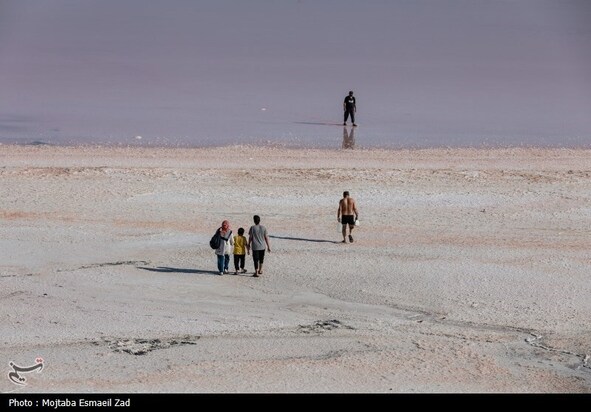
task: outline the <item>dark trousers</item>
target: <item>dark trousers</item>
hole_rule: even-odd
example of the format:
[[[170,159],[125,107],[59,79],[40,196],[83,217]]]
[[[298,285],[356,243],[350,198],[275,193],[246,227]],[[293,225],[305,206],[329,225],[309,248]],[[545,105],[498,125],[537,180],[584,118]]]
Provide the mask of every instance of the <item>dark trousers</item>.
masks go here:
[[[264,260],[265,250],[253,250],[252,252],[254,263],[255,272],[259,270],[259,264],[263,265]]]
[[[344,123],[346,123],[349,116],[350,114],[352,123],[355,123],[355,110],[352,108],[347,108],[344,113]]]
[[[242,269],[243,270],[245,266],[245,254],[239,255],[234,254],[234,266],[236,271],[239,271],[237,270]]]

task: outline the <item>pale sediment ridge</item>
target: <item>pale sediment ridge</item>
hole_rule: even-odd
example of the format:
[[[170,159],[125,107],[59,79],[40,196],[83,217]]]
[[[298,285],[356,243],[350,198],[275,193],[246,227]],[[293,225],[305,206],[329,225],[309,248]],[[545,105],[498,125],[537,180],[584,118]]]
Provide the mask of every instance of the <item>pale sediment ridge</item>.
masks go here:
[[[0,359],[28,365],[41,355],[48,366],[40,373],[29,374],[24,388],[0,379],[1,392],[454,392],[590,392],[591,312],[589,274],[591,241],[591,150],[522,148],[505,149],[320,150],[240,146],[194,149],[22,146],[0,145]],[[250,227],[253,214],[259,214],[271,234],[272,252],[266,256],[265,273],[260,279],[252,279],[252,259],[247,257],[248,276],[216,276],[215,258],[207,240],[223,219],[230,220],[233,230]],[[358,201],[361,225],[353,231],[354,244],[342,244],[336,218],[337,203],[345,189]]]

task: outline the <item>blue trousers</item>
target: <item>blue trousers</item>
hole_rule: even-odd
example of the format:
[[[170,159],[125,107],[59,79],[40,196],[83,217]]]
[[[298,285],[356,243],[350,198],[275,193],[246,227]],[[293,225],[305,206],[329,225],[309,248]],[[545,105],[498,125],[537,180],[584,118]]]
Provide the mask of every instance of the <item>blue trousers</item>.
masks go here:
[[[226,254],[227,255],[216,255],[217,257],[217,263],[218,271],[221,272],[227,271],[229,267],[230,257],[230,256]]]

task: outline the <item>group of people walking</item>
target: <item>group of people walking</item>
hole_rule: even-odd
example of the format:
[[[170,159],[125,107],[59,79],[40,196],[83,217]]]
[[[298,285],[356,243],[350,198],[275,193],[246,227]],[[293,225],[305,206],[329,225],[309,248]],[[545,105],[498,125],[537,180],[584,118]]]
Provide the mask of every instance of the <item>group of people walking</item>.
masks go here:
[[[263,273],[263,265],[265,257],[265,252],[271,252],[269,238],[266,227],[260,224],[261,218],[256,214],[253,218],[254,225],[249,228],[248,235],[248,239],[244,236],[245,232],[244,228],[239,228],[236,235],[233,234],[228,220],[224,220],[217,232],[221,239],[218,246],[214,243],[215,252],[217,259],[218,275],[229,274],[230,259],[230,255],[234,255],[234,275],[238,275],[238,273],[248,273],[245,268],[246,260],[246,255],[252,254],[254,265],[254,272],[253,277],[260,277]],[[359,214],[357,208],[355,200],[350,195],[348,191],[344,191],[343,197],[339,202],[339,206],[337,212],[337,220],[342,226],[343,244],[348,239],[350,243],[353,243],[352,231],[358,223]],[[347,228],[349,228],[349,233],[347,237]]]
[[[245,231],[244,228],[239,228],[237,233],[234,237],[228,220],[224,220],[218,231],[222,241],[216,250],[218,275],[229,274],[230,256],[232,253],[234,257],[234,275],[248,272],[245,268],[246,255],[252,253],[254,264],[254,272],[253,277],[258,277],[263,274],[263,266],[265,255],[265,251],[271,252],[269,239],[266,227],[260,224],[260,217],[256,214],[253,218],[254,224],[250,228],[248,232],[248,240],[244,235]]]

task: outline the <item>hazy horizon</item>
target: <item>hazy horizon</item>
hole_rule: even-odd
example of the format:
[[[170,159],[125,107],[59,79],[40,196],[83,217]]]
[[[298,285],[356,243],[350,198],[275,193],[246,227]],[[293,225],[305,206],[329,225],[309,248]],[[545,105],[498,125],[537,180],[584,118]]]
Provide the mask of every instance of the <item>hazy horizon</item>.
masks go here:
[[[590,147],[591,134],[591,2],[583,0],[441,0],[353,1],[349,0],[251,1],[196,1],[182,0],[151,2],[136,0],[0,0],[0,141],[11,142],[159,144],[172,145],[256,144],[262,142],[299,146],[332,147],[343,141],[342,100],[348,91],[354,89],[358,102],[356,145],[367,147],[522,145]]]

